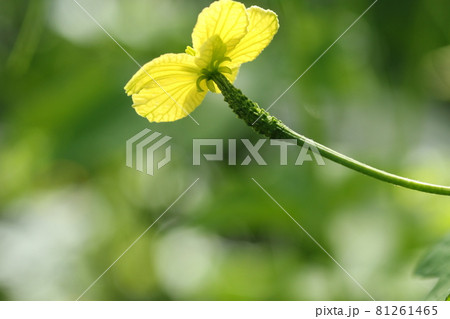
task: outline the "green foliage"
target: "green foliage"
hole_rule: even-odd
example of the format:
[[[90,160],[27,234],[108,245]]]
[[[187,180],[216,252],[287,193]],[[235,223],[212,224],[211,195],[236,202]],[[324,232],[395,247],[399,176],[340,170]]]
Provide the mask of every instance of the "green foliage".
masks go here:
[[[416,274],[425,277],[437,278],[438,280],[436,284],[426,299],[433,300],[449,300],[450,282],[450,234],[432,248],[431,248],[425,256],[419,263],[416,270]]]

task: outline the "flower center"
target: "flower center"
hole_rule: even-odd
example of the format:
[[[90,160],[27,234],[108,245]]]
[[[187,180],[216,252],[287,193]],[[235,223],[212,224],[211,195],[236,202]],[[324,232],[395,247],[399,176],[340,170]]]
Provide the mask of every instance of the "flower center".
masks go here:
[[[202,92],[201,83],[204,79],[207,87],[211,92],[217,92],[216,87],[212,79],[212,74],[223,73],[232,73],[232,71],[229,67],[221,65],[225,62],[231,62],[230,58],[226,56],[227,51],[227,47],[218,35],[214,35],[207,40],[202,46],[195,62],[200,69],[199,76],[197,80],[197,87],[198,91]],[[195,53],[193,49],[191,51],[189,47],[186,51],[190,54]]]

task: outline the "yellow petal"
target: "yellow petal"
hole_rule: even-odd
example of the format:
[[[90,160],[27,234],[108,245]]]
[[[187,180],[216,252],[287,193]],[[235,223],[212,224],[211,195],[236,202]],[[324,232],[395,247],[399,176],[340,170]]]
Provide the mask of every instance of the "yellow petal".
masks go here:
[[[168,122],[183,118],[193,111],[203,101],[206,92],[198,92],[196,84],[196,81],[199,76],[199,70],[195,63],[195,57],[184,53],[179,54],[166,54],[159,57],[144,65],[132,78],[125,87],[127,94],[132,95],[133,105],[137,113],[152,122]]]
[[[248,32],[241,40],[238,44],[228,55],[232,60],[233,64],[240,64],[254,60],[271,41],[276,32],[278,31],[279,25],[277,14],[270,10],[265,10],[257,6],[253,6],[246,10],[250,21],[249,22]]]
[[[197,23],[193,30],[192,37],[193,45],[194,49],[198,51],[207,40],[214,35],[218,35],[226,45],[229,51],[233,49],[245,35],[247,33],[248,19],[245,6],[241,3],[228,0],[221,0],[213,3],[207,8],[203,9],[198,18]]]
[[[233,83],[237,76],[239,71],[239,67],[234,67],[232,68],[231,69],[232,73],[223,73],[223,75],[231,82],[229,83]],[[221,90],[217,89],[218,91],[216,92],[220,93],[220,91]]]

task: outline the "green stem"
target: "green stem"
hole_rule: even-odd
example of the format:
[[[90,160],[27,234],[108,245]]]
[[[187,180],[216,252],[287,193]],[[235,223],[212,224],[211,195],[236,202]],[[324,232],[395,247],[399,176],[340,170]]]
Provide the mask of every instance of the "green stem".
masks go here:
[[[236,88],[220,73],[214,73],[209,76],[217,85],[221,91],[225,100],[236,114],[257,132],[273,139],[296,139],[299,146],[306,144],[315,146],[321,155],[337,163],[361,173],[383,181],[407,188],[419,191],[443,195],[450,195],[450,187],[426,183],[410,179],[392,174],[365,164],[339,153],[304,136],[292,130],[284,124],[278,119],[259,107],[258,104],[248,99],[241,91]]]

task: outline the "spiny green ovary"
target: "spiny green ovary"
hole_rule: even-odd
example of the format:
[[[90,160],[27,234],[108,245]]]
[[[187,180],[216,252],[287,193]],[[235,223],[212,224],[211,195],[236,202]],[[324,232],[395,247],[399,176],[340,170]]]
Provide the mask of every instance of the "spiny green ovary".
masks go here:
[[[211,78],[217,85],[221,91],[225,100],[240,119],[242,119],[257,132],[270,138],[279,139],[288,139],[292,137],[279,128],[286,126],[281,121],[274,117],[264,110],[256,103],[248,99],[242,92],[242,91],[236,88],[228,82],[224,75],[216,72],[216,73],[211,74]]]

